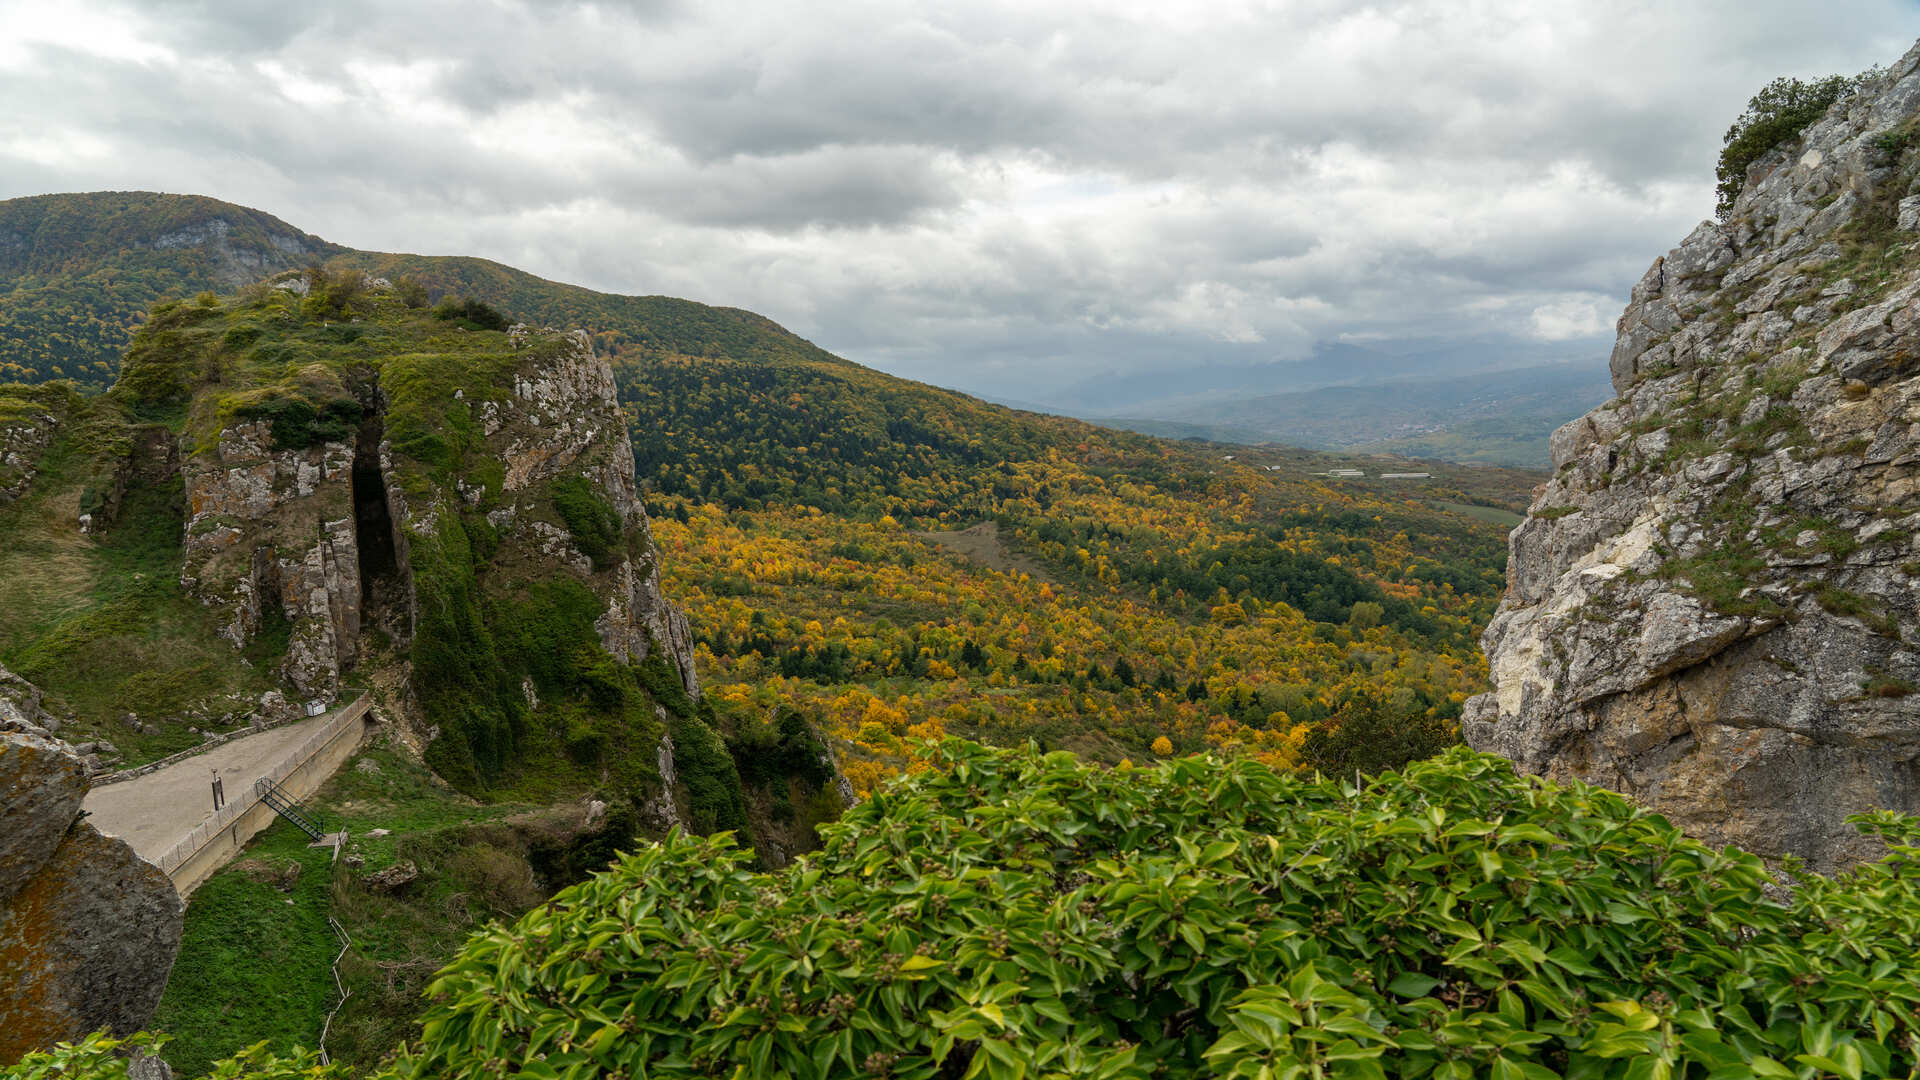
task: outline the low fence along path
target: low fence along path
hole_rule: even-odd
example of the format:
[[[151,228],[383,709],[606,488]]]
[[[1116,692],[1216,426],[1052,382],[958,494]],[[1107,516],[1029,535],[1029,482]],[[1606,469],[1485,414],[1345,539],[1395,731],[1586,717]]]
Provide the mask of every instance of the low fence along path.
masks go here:
[[[258,803],[253,784],[261,776],[281,777],[305,768],[313,758],[359,731],[369,700],[360,694],[351,701],[324,714],[225,743],[151,773],[89,790],[83,804],[90,822],[102,833],[124,839],[140,856],[171,874],[203,844],[194,838],[210,837]],[[226,809],[215,813],[211,781],[217,775],[222,779]]]

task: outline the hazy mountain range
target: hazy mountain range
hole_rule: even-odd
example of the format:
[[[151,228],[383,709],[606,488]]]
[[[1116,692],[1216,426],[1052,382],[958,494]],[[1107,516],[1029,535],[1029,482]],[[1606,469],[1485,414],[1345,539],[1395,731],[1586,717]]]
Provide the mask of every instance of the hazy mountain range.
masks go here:
[[[1161,436],[1250,443],[1277,443],[1316,449],[1383,451],[1448,460],[1538,466],[1547,462],[1547,437],[1554,428],[1612,397],[1604,358],[1568,355],[1564,350],[1500,344],[1458,345],[1398,354],[1345,343],[1327,343],[1306,359],[1258,365],[1204,365],[1186,371],[1120,375],[1085,381],[1044,402],[1005,402]]]

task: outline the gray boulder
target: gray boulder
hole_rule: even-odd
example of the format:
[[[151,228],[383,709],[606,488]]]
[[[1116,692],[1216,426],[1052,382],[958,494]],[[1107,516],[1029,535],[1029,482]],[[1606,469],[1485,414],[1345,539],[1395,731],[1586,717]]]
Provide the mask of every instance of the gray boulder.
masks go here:
[[[146,1025],[158,1004],[180,944],[184,906],[166,874],[136,856],[126,843],[100,834],[79,816],[88,784],[82,757],[32,721],[40,706],[37,690],[0,668],[0,989],[0,1065],[10,1064],[24,1054],[104,1028],[126,1035]]]
[[[8,988],[0,997],[0,1064],[15,1061],[24,1053],[105,1028],[122,1035],[144,1028],[156,1009],[181,941],[183,906],[169,879],[157,868],[138,858],[128,845],[78,821],[69,830],[54,854],[0,911],[0,984]]]

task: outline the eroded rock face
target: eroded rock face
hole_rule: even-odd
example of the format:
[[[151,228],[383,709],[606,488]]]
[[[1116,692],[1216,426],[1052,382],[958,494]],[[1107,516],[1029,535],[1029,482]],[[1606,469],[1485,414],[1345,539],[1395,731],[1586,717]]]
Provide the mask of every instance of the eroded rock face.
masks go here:
[[[514,379],[511,396],[503,402],[489,401],[478,406],[482,429],[505,466],[503,506],[490,514],[490,521],[512,540],[540,549],[548,557],[577,559],[576,573],[591,574],[608,607],[595,624],[604,647],[617,659],[638,665],[658,646],[692,696],[699,694],[687,618],[665,600],[648,519],[638,493],[632,453],[610,363],[595,354],[588,334],[573,330],[554,348],[550,331],[538,333],[518,325],[509,331],[510,340],[531,359]],[[548,484],[567,476],[583,476],[617,513],[630,542],[612,566],[597,574],[572,547],[565,531],[539,517]]]
[[[1483,639],[1495,690],[1469,701],[1462,728],[1472,746],[1507,755],[1528,771],[1595,782],[1641,799],[1700,837],[1771,855],[1797,854],[1828,870],[1875,853],[1842,819],[1876,807],[1920,811],[1920,478],[1920,255],[1920,235],[1900,231],[1920,188],[1920,162],[1898,135],[1920,125],[1919,48],[1752,171],[1728,222],[1705,222],[1641,278],[1621,319],[1610,368],[1619,397],[1553,435],[1554,475],[1510,540],[1509,591]]]
[[[184,907],[168,878],[120,840],[103,836],[78,817],[88,784],[80,756],[32,722],[39,701],[19,691],[24,684],[0,668],[0,970],[0,1066],[17,1060],[22,1054],[105,1027],[126,1035],[146,1025],[156,1008],[179,947]]]
[[[89,783],[81,758],[66,745],[42,732],[0,730],[0,790],[8,793],[0,833],[0,905],[19,892],[51,856],[77,815]]]
[[[221,432],[214,453],[189,457],[183,468],[189,511],[181,582],[191,595],[223,612],[221,633],[239,648],[277,617],[290,623],[284,676],[304,694],[330,696],[338,687],[341,670],[354,662],[358,645],[361,592],[350,485],[353,446],[331,441],[305,450],[275,450],[268,422],[233,422]]]
[[[0,424],[0,504],[21,497],[30,487],[37,473],[40,458],[52,443],[59,430],[59,418],[52,410],[34,409],[26,414]]]
[[[446,391],[464,432],[476,429],[485,446],[464,445],[456,465],[407,458],[384,435],[387,405],[377,362],[346,375],[346,389],[366,413],[346,439],[298,449],[276,445],[273,424],[232,417],[180,466],[188,502],[183,588],[221,613],[221,634],[239,649],[269,631],[288,635],[282,673],[304,698],[331,698],[361,657],[363,631],[376,625],[401,649],[410,645],[419,604],[410,564],[416,544],[440,545],[458,520],[485,518],[488,572],[509,583],[576,578],[604,602],[594,626],[611,657],[637,665],[664,658],[693,697],[700,693],[687,621],[663,597],[653,539],[634,479],[634,456],[607,359],[595,355],[589,334],[516,328],[509,332],[511,363]],[[615,526],[592,550],[571,532],[557,489],[581,481]]]

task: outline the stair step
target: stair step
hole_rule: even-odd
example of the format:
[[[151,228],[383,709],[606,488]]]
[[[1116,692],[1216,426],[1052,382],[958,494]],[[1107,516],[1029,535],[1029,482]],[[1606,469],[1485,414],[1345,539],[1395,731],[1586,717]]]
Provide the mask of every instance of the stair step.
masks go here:
[[[319,820],[269,778],[261,777],[255,782],[255,792],[259,799],[307,835],[311,841],[321,841],[325,834]]]

